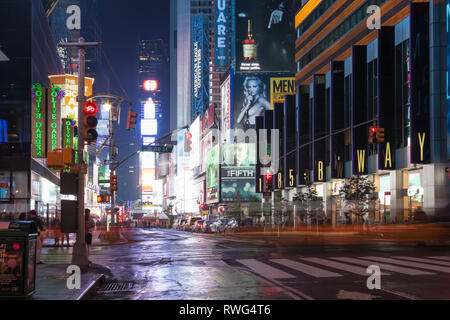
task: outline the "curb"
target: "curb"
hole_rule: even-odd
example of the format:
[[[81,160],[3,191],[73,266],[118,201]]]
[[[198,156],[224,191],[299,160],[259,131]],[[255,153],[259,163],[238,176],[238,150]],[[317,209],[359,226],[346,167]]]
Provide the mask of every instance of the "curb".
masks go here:
[[[97,290],[98,288],[103,282],[105,278],[105,276],[104,274],[100,274],[96,279],[91,282],[88,286],[75,300],[85,300],[91,296],[93,292]]]

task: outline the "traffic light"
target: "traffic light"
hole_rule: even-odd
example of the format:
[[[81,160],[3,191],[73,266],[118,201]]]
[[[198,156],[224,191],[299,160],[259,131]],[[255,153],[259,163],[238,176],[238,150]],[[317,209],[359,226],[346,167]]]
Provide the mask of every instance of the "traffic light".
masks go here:
[[[192,150],[192,140],[191,142],[192,135],[191,133],[187,131],[185,134],[184,147],[184,152],[191,152]]]
[[[82,122],[83,120],[83,137],[84,141],[88,142],[88,143],[96,141],[98,136],[96,129],[98,122],[96,115],[98,110],[98,105],[92,102],[86,102],[83,108]]]
[[[128,112],[127,119],[127,123],[126,130],[135,130],[137,121],[137,113],[134,112],[130,109]]]
[[[266,174],[265,177],[265,192],[271,192],[273,189],[273,175],[271,174]]]
[[[98,196],[97,197],[97,203],[109,203],[110,201],[110,196],[107,194],[103,194]]]
[[[111,176],[110,174],[110,190],[111,192],[116,191],[117,191],[117,175],[112,174]]]
[[[378,142],[383,142],[384,140],[384,128],[377,128],[376,133],[376,138]]]
[[[372,125],[369,129],[369,138],[368,140],[369,144],[376,144],[378,143],[377,136],[377,127],[373,126]]]

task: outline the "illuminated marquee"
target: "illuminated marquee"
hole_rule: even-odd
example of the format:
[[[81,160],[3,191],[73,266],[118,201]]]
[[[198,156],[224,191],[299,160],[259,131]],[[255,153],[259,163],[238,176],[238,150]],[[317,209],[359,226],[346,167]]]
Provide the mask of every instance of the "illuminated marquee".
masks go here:
[[[73,132],[72,119],[67,119],[67,118],[62,120],[63,128],[63,148],[73,148]]]
[[[37,158],[46,158],[45,151],[46,147],[45,132],[45,109],[44,107],[45,91],[40,83],[38,83],[32,86],[32,157]]]
[[[78,94],[78,77],[73,75],[57,75],[53,76],[49,76],[51,86],[56,85],[60,87],[65,93],[64,99],[61,100],[61,118],[70,118],[76,121],[78,120],[78,104],[77,100]],[[85,77],[85,96],[89,96],[92,95],[92,89],[94,82],[94,78]]]

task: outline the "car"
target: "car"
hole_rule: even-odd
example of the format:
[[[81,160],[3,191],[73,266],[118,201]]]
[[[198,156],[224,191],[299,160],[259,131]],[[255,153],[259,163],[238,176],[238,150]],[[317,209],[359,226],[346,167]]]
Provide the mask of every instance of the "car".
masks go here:
[[[200,232],[205,221],[206,220],[198,220],[191,228],[193,232]]]
[[[228,220],[229,219],[223,218],[216,220],[215,222],[210,225],[211,232],[214,232],[219,233],[224,231],[226,224],[227,226]]]
[[[175,219],[172,225],[173,230],[174,229],[177,229],[181,221],[181,219]]]
[[[177,230],[184,230],[184,227],[187,222],[187,219],[181,219],[177,227]]]
[[[224,232],[234,232],[238,230],[239,228],[239,221],[240,220],[233,218],[229,220],[224,229]]]
[[[198,217],[191,217],[193,218],[189,218],[185,224],[183,226],[183,230],[186,231],[194,231],[192,230],[195,225],[197,221],[202,220],[202,218]]]
[[[205,233],[209,233],[212,232],[211,227],[211,225],[217,221],[218,220],[208,220],[204,222],[201,229],[201,232]]]

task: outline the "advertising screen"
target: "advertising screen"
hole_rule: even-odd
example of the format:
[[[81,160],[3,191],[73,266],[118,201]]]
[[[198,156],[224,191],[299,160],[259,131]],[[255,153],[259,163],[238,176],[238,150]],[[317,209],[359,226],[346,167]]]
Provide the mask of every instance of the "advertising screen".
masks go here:
[[[155,119],[142,119],[141,122],[141,135],[144,136],[153,136],[157,134],[157,120]]]
[[[155,170],[154,168],[152,169],[142,169],[142,192],[145,193],[152,193],[154,189],[155,177]]]
[[[219,145],[215,146],[207,155],[206,168],[206,179],[207,197],[206,202],[218,202],[218,196],[219,174],[220,174],[219,169]]]
[[[236,1],[236,6],[235,10],[236,16],[236,69],[241,70],[284,71],[295,72],[295,63],[294,59],[295,55],[294,48],[296,38],[295,34],[294,17],[297,1],[289,0],[260,0],[256,1]],[[247,66],[259,64],[259,69],[249,68]]]
[[[239,193],[240,202],[247,202],[256,200],[260,196],[256,194],[255,166],[256,162],[256,148],[255,144],[245,143],[235,143],[233,144],[224,144],[222,153],[223,155],[221,169],[221,186],[220,190],[221,194],[221,201],[226,202],[233,202],[237,201]]]
[[[153,99],[150,97],[146,102],[144,105],[144,118],[147,119],[155,119],[155,105]]]
[[[200,117],[197,117],[195,121],[191,124],[190,128],[190,132],[192,135],[191,141],[192,143],[192,150],[190,153],[190,164],[191,168],[199,167],[200,163],[200,142],[201,128]]]
[[[50,82],[50,86],[56,85],[62,89],[65,93],[65,95],[61,102],[61,106],[62,110],[61,115],[62,118],[70,118],[78,121],[78,104],[77,100],[78,94],[78,77],[73,75],[55,75],[53,76],[49,76]],[[94,78],[85,77],[85,96],[89,96],[92,95],[92,89],[94,82]]]
[[[223,157],[222,162],[222,166],[239,166],[237,167],[246,166],[252,166],[256,165],[256,149],[255,144],[245,143],[236,143],[232,144],[224,144],[222,153]]]
[[[234,76],[234,93],[233,104],[234,126],[235,129],[239,129],[246,130],[255,128],[255,118],[258,116],[263,116],[265,110],[271,110],[270,97],[270,82],[271,78],[278,77],[278,73],[239,73]]]
[[[231,76],[227,76],[229,77],[222,83],[220,91],[221,95],[221,139],[222,143],[227,143],[231,142],[231,133],[232,125],[233,111],[231,107]]]
[[[238,198],[238,194],[239,192],[240,202],[246,202],[260,200],[260,196],[255,192],[256,190],[255,167],[222,167],[221,172],[221,198],[223,202],[236,202]]]
[[[155,168],[155,153],[151,152],[141,152],[140,155],[140,164],[141,168]]]
[[[230,39],[229,16],[230,8],[230,0],[217,0],[214,4],[214,32],[215,36],[214,53],[214,64],[219,67],[227,66],[229,63],[229,54],[228,54]]]

